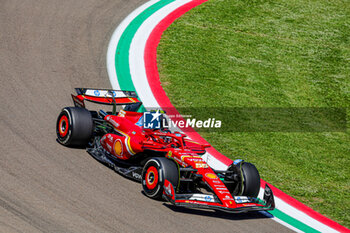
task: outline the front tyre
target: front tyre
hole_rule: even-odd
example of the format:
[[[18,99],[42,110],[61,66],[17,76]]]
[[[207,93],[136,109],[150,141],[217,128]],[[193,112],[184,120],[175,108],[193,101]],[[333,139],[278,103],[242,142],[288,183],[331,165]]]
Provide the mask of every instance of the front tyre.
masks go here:
[[[87,109],[78,107],[67,107],[62,110],[57,119],[56,127],[56,131],[57,137],[58,142],[66,146],[75,146],[82,147],[87,145],[92,136],[93,130],[93,121],[90,113]]]
[[[243,180],[244,185],[243,186],[243,196],[256,197],[257,197],[260,190],[260,176],[258,171],[254,165],[250,163],[243,162],[242,166]]]
[[[143,169],[142,174],[142,185],[145,195],[151,198],[161,200],[162,198],[164,181],[166,179],[171,182],[175,189],[177,187],[179,180],[179,174],[177,165],[172,161],[166,158],[160,157],[162,158],[152,158],[147,161]]]

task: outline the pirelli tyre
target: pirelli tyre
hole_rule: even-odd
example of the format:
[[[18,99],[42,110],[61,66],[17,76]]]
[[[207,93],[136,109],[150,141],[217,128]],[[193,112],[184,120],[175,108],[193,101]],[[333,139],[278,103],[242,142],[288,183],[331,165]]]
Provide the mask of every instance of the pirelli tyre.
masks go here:
[[[93,121],[90,112],[84,108],[76,107],[66,107],[62,109],[62,110],[57,119],[56,127],[57,141],[62,144],[66,146],[73,146],[82,147],[87,145],[92,136],[93,130]]]
[[[175,162],[163,157],[158,158],[152,158],[147,161],[143,169],[142,174],[142,185],[145,195],[151,198],[160,200],[162,199],[163,187],[165,179],[171,182],[175,189],[177,187],[179,180],[179,174],[178,167]]]
[[[258,171],[254,165],[250,163],[245,162],[244,161],[242,165],[243,181],[243,196],[256,197],[257,197],[260,190],[260,176]]]

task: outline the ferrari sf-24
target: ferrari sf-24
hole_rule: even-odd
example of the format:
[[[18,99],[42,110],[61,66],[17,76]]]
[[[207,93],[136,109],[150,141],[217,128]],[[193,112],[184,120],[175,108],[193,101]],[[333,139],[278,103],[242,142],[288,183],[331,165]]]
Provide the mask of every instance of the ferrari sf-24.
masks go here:
[[[144,194],[150,198],[168,201],[176,206],[192,208],[212,209],[235,213],[252,211],[273,210],[275,206],[273,193],[268,185],[265,186],[263,199],[257,198],[260,190],[260,177],[256,167],[252,164],[239,159],[235,160],[226,170],[217,170],[209,166],[202,157],[210,145],[201,145],[191,140],[183,132],[172,132],[166,128],[152,129],[144,127],[142,123],[144,113],[138,111],[142,105],[135,92],[129,91],[81,88],[76,88],[77,95],[72,95],[74,107],[64,107],[58,117],[56,126],[57,140],[60,144],[69,147],[82,147],[97,160],[113,169],[118,173],[128,178],[141,182]],[[109,105],[113,108],[111,112],[102,110],[94,111],[86,109],[86,101],[100,104]]]

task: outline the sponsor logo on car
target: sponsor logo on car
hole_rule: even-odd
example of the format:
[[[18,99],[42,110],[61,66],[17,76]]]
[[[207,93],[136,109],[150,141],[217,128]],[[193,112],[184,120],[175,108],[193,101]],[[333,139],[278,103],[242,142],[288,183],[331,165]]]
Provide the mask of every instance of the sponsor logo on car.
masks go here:
[[[223,191],[219,190],[217,191],[221,194],[230,194],[230,192],[228,191]]]
[[[120,139],[117,139],[114,144],[114,153],[118,156],[122,156],[123,152],[123,147],[122,143]]]
[[[241,204],[244,206],[253,206],[257,205],[252,203],[249,203],[245,204]]]
[[[222,199],[225,200],[234,200],[231,196],[227,195]]]
[[[100,96],[100,91],[99,90],[95,90],[94,93],[95,96]]]
[[[212,202],[215,202],[214,197],[213,195],[201,194],[192,194],[192,195],[189,199],[189,200],[196,201]]]
[[[168,153],[166,154],[168,157],[172,157],[172,151],[168,151]]]
[[[208,168],[208,165],[204,163],[196,163],[195,166],[196,169],[204,168]]]
[[[204,197],[204,200],[208,202],[210,202],[212,199],[212,197],[208,195]]]
[[[203,202],[196,201],[190,200],[188,201],[185,202],[187,203],[194,204],[205,205],[209,205],[207,203]]]
[[[109,142],[113,142],[113,137],[109,134],[108,133],[107,138]],[[104,137],[105,137],[105,136],[104,135]]]
[[[178,158],[177,157],[173,157],[181,166],[186,167],[189,165]]]
[[[250,202],[249,198],[245,196],[235,196],[234,199],[236,203],[246,203]]]
[[[120,110],[118,114],[118,117],[125,117],[126,113],[124,110]]]
[[[214,187],[219,188],[226,188],[226,186],[222,184],[217,185],[215,184],[214,185]],[[217,183],[215,182],[213,183]]]
[[[135,172],[132,172],[132,176],[137,179],[141,180],[142,178],[140,174]]]
[[[210,179],[217,179],[218,178],[216,174],[210,173],[206,173],[205,176]]]
[[[116,128],[118,128],[120,126],[119,123],[118,123],[112,118],[107,119],[106,117],[106,119]]]
[[[205,162],[199,157],[191,157],[187,159],[187,160],[191,162],[196,162],[194,163],[199,162]]]

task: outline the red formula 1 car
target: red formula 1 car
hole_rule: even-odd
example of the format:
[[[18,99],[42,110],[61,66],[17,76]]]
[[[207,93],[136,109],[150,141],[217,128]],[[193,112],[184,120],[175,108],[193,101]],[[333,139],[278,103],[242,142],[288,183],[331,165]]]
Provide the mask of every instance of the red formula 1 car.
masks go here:
[[[200,145],[188,139],[185,134],[178,132],[171,132],[167,129],[161,127],[157,129],[149,129],[144,127],[143,122],[144,113],[137,112],[142,103],[138,99],[135,92],[128,91],[85,89],[87,88],[76,88],[77,94],[72,96],[75,107],[64,107],[58,117],[56,129],[58,142],[66,146],[85,147],[88,153],[101,162],[109,166],[122,175],[134,180],[141,182],[144,193],[150,198],[166,200],[177,206],[197,208],[213,209],[236,213],[241,212],[265,210],[272,210],[275,206],[273,194],[270,188],[266,184],[263,200],[257,198],[260,188],[260,177],[255,165],[237,159],[225,170],[216,170],[210,167],[201,157],[205,152],[205,148],[211,145]],[[113,112],[98,111],[100,112],[86,110],[85,101],[109,105],[113,106]],[[117,112],[117,106],[124,108]]]

